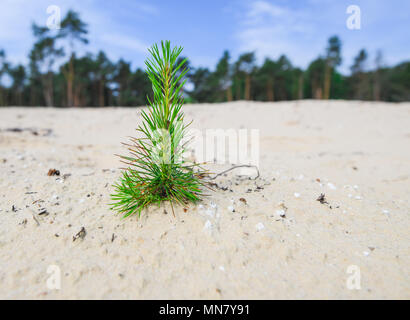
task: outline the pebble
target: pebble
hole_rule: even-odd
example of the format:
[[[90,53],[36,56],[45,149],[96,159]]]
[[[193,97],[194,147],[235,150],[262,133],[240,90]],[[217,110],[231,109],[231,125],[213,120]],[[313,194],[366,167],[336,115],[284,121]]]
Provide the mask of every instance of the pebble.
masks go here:
[[[211,202],[209,206],[210,207],[205,210],[205,214],[211,217],[214,217],[218,207],[215,203]],[[205,208],[201,205],[200,208],[201,209]]]
[[[286,214],[285,210],[281,209],[280,210],[276,210],[276,215],[280,216],[281,217],[285,217],[286,215]]]
[[[387,214],[388,215],[389,214],[389,210],[384,209],[383,211],[382,209],[383,214]]]
[[[263,224],[262,223],[258,223],[257,225],[256,223],[256,229],[259,231],[263,230],[265,228]]]
[[[212,225],[211,221],[209,220],[208,220],[205,222],[204,229],[211,229]]]
[[[370,253],[367,251],[363,251],[363,255],[365,256],[369,256]]]
[[[295,191],[294,195],[297,199],[298,198],[302,195],[300,193],[296,192]]]
[[[222,266],[219,266],[219,270],[223,271],[224,273],[225,269],[223,266]]]
[[[327,182],[327,185],[330,189],[335,190],[337,189],[335,185],[329,182],[328,184]]]
[[[361,200],[363,198],[360,196],[355,196],[356,201],[357,200]]]
[[[232,199],[230,200],[231,204],[232,205],[230,205],[226,208],[231,212],[235,212],[234,204],[234,200]]]
[[[205,212],[205,214],[211,217],[213,217],[215,213],[215,210],[211,208],[208,208]]]

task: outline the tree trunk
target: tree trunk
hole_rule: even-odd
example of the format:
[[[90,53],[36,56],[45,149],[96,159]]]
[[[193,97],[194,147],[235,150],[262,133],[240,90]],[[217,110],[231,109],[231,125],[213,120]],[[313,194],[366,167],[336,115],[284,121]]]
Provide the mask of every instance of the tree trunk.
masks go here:
[[[267,93],[267,100],[270,101],[274,101],[274,82],[272,78],[270,78],[267,80],[266,91],[267,89],[266,95]]]
[[[18,105],[21,106],[22,106],[22,91],[20,90],[18,90],[18,95],[17,93],[18,99]]]
[[[100,78],[99,85],[99,105],[100,107],[104,107],[105,103],[104,98],[104,81],[101,79]]]
[[[74,106],[78,107],[82,105],[81,102],[81,85],[77,85],[74,90],[74,97],[73,95],[74,102]]]
[[[313,99],[315,99],[316,98],[315,93],[316,93],[316,89],[317,85],[316,86],[316,81],[312,80],[311,81],[311,94]]]
[[[251,78],[250,74],[247,74],[245,80],[245,100],[250,100],[251,98],[250,89],[251,91]]]
[[[376,70],[375,75],[374,86],[373,93],[373,97],[375,101],[380,101],[380,77],[379,72],[380,71]]]
[[[315,93],[315,99],[322,99],[322,89],[320,86],[316,88]]]
[[[298,92],[298,98],[299,100],[303,99],[303,75],[302,73],[299,77]]]
[[[233,100],[232,93],[232,89],[230,85],[226,90],[227,101],[229,102]]]
[[[31,84],[30,87],[30,104],[31,106],[35,106],[35,95],[34,84]]]
[[[330,95],[331,77],[332,68],[326,63],[325,69],[324,82],[323,99],[329,99]]]
[[[113,102],[113,95],[111,90],[109,89],[107,89],[108,93],[108,106],[112,106],[114,105]]]
[[[73,96],[73,92],[74,72],[74,53],[72,53],[69,63],[69,70],[67,76],[67,106],[70,107],[74,106]]]
[[[53,73],[49,72],[43,76],[42,77],[43,89],[43,93],[47,108],[53,106],[53,83],[52,74]]]
[[[237,77],[236,94],[236,100],[241,100],[241,82],[239,77]]]

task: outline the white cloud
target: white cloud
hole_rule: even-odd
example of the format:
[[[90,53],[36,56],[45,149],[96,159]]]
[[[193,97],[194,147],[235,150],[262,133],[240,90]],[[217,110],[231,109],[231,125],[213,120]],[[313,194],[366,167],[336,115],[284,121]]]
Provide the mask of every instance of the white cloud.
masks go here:
[[[249,8],[245,8],[245,13],[241,20],[239,27],[239,31],[236,35],[239,42],[239,52],[254,51],[260,61],[266,57],[277,58],[282,54],[286,54],[295,63],[300,66],[304,66],[316,56],[322,48],[316,44],[311,42],[309,46],[311,50],[305,50],[306,40],[310,38],[311,33],[315,31],[314,25],[309,20],[306,15],[305,11],[299,11],[282,6],[272,4],[265,1],[257,1],[249,4]]]
[[[152,4],[140,2],[119,0],[113,3],[107,2],[102,6],[99,0],[52,0],[38,0],[34,1],[22,0],[1,0],[0,21],[0,49],[5,48],[8,60],[14,64],[21,63],[27,65],[29,53],[35,40],[32,34],[31,26],[34,21],[39,25],[45,25],[49,16],[46,11],[47,7],[52,4],[60,7],[62,18],[70,8],[78,12],[82,20],[88,24],[89,35],[88,33],[89,45],[77,49],[80,55],[86,51],[95,52],[102,49],[111,57],[117,58],[121,57],[128,58],[128,54],[132,51],[131,56],[145,52],[147,47],[142,39],[126,35],[133,32],[142,36],[142,32],[131,21],[143,21],[160,14],[158,8]]]
[[[247,15],[249,19],[250,18],[260,19],[261,16],[279,17],[284,15],[288,13],[287,9],[264,1],[255,1],[257,2],[253,2]]]
[[[409,17],[410,3],[393,0],[389,3],[369,0],[361,0],[359,4],[362,14],[362,29],[353,31],[346,28],[346,8],[352,2],[347,0],[334,1],[320,0],[307,0],[303,3],[280,0],[258,0],[249,2],[237,9],[238,19],[238,30],[235,35],[237,42],[237,53],[248,51],[255,51],[259,61],[266,57],[276,58],[281,54],[286,54],[295,66],[306,68],[310,62],[320,54],[324,54],[328,38],[333,35],[338,35],[342,41],[342,51],[343,63],[339,69],[344,73],[348,73],[354,57],[361,48],[366,48],[369,54],[368,66],[372,67],[374,55],[378,49],[382,49],[386,60],[390,65],[395,64],[409,58],[409,45],[403,41],[407,36],[406,32],[410,28]],[[398,12],[397,7],[402,7]]]
[[[122,49],[133,50],[140,53],[146,54],[147,52],[148,45],[145,44],[140,40],[134,37],[131,37],[126,35],[115,33],[107,33],[109,34],[104,34],[99,38],[102,42],[106,43],[107,46],[112,46],[119,47]]]

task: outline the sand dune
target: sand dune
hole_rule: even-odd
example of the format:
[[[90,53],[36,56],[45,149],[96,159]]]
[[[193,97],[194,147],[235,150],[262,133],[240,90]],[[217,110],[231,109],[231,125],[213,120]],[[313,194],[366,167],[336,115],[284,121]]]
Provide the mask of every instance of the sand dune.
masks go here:
[[[120,163],[113,154],[125,152],[119,143],[135,133],[135,128],[141,117],[137,108],[76,109],[18,108],[1,108],[0,116],[0,298],[57,299],[177,298],[232,299],[313,298],[336,299],[410,298],[410,103],[395,104],[339,101],[307,101],[274,103],[240,102],[218,104],[185,105],[184,109],[187,119],[193,119],[195,127],[201,129],[260,128],[260,177],[255,180],[239,176],[236,170],[215,179],[215,189],[200,205],[176,208],[175,218],[168,205],[162,208],[152,207],[139,218],[122,219],[108,208],[111,185],[120,174]],[[61,288],[56,290],[46,284],[55,269],[48,269],[50,265],[57,266],[61,276]],[[349,289],[346,283],[356,275],[360,269],[360,290]],[[208,165],[213,172],[220,172],[230,165]],[[47,176],[50,168],[58,169],[61,176]],[[325,201],[316,201],[321,194],[325,194]]]

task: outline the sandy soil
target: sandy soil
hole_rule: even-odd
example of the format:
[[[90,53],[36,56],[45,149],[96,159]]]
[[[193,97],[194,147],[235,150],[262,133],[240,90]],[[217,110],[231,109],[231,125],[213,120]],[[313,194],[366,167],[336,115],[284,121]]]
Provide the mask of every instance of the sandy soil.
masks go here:
[[[258,298],[335,299],[410,298],[410,103],[396,104],[335,101],[302,101],[278,103],[237,102],[222,104],[185,105],[185,112],[197,128],[260,128],[260,176],[257,180],[241,177],[234,170],[216,179],[217,187],[200,205],[177,209],[175,218],[168,207],[151,207],[140,220],[135,217],[123,219],[109,210],[111,185],[120,174],[120,163],[113,154],[126,152],[119,143],[132,134],[140,118],[138,108],[77,109],[15,108],[0,108],[0,298],[58,299],[177,298],[253,299]],[[50,265],[56,265],[62,274],[60,290],[49,289],[47,282],[56,272],[46,273]],[[360,269],[360,290],[352,290],[347,287],[348,278],[357,274]],[[47,176],[49,168],[59,169],[61,176]],[[214,172],[222,171],[227,165],[211,165]],[[328,203],[315,201],[322,192]],[[4,130],[11,128],[31,129],[20,132]],[[84,227],[83,237],[72,239]],[[349,266],[354,270],[353,274],[347,273]],[[234,212],[228,209],[233,202]]]

